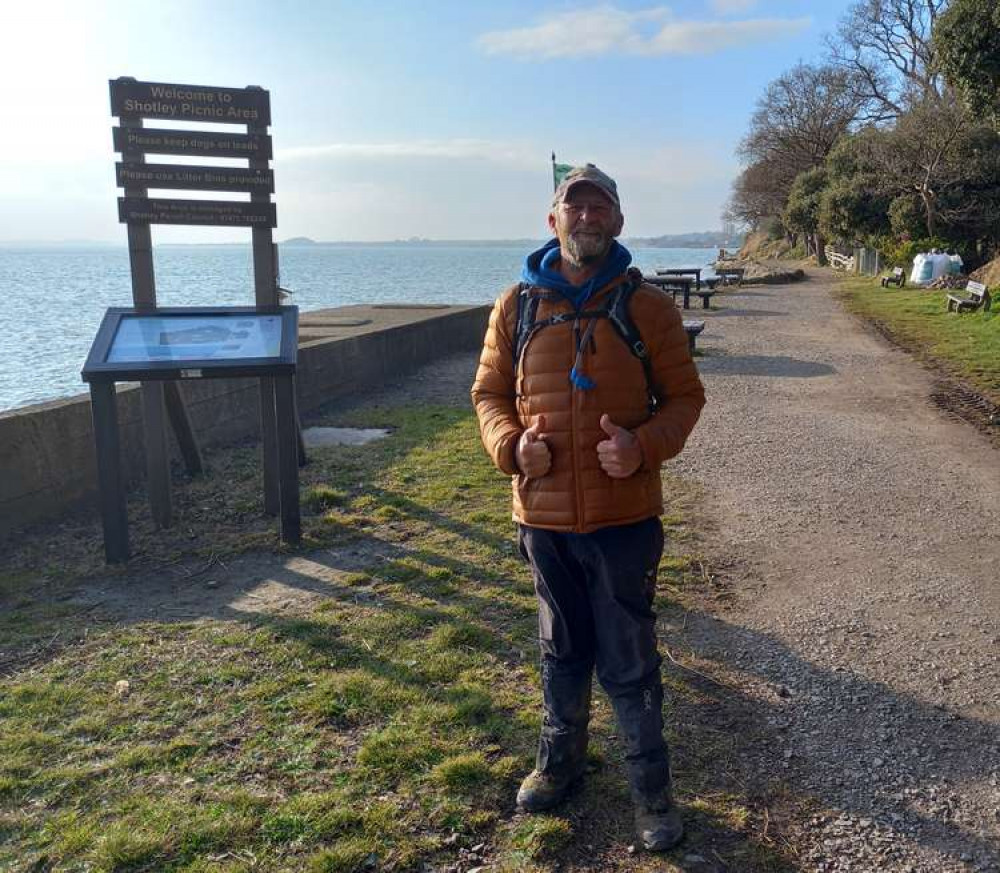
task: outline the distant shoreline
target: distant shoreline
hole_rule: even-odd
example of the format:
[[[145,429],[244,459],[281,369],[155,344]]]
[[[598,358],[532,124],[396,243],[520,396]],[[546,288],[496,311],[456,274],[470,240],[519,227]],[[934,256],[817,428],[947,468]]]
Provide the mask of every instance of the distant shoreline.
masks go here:
[[[287,240],[277,242],[283,248],[379,247],[396,246],[431,247],[501,247],[538,248],[548,240],[543,238],[533,239],[458,240],[434,240],[428,239],[408,240],[354,241],[339,241]],[[115,249],[127,249],[127,242],[91,241],[71,241],[0,241],[0,249],[106,248]],[[650,248],[682,248],[711,250],[721,248],[739,248],[739,242],[722,243],[693,241],[663,241],[646,238],[622,239],[623,245]],[[252,243],[248,242],[192,242],[186,243],[168,242],[156,243],[157,247],[179,248],[198,247],[235,247],[250,248]]]

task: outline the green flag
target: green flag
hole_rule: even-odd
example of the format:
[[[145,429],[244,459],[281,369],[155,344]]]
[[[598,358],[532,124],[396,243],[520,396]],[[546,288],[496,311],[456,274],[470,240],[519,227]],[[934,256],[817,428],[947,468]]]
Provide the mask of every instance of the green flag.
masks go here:
[[[558,188],[561,181],[566,178],[566,174],[573,169],[573,164],[557,164],[554,160],[552,163],[552,189],[553,191]]]
[[[573,167],[571,164],[557,163],[555,159],[555,155],[553,152],[552,157],[554,191]]]

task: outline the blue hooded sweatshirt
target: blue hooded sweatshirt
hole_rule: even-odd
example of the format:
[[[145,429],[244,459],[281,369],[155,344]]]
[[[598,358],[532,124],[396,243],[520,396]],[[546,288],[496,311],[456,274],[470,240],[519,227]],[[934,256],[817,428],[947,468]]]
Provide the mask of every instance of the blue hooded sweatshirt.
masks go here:
[[[522,279],[529,284],[557,291],[572,303],[576,309],[580,309],[587,301],[593,293],[627,270],[633,260],[629,251],[617,241],[613,241],[606,258],[598,273],[582,285],[577,286],[570,283],[558,270],[558,264],[560,257],[560,242],[554,237],[541,248],[526,257],[521,274]]]
[[[613,241],[606,258],[598,273],[582,285],[573,285],[557,270],[560,257],[560,244],[558,238],[553,238],[540,249],[528,255],[522,268],[521,279],[531,285],[557,291],[573,304],[576,311],[582,309],[592,294],[626,271],[632,260],[630,252],[617,241]],[[580,390],[590,390],[597,384],[584,373],[584,345],[578,335],[576,360],[569,376],[570,383]]]

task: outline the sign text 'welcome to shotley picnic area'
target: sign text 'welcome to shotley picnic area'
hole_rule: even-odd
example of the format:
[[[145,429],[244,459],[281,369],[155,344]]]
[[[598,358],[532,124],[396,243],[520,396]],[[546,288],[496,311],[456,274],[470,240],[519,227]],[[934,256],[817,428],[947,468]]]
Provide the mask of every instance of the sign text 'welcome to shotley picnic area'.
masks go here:
[[[112,114],[122,118],[155,118],[222,123],[251,124],[257,126],[270,126],[269,93],[261,89],[239,89],[113,80],[111,84],[111,96]]]
[[[121,119],[122,125],[113,129],[114,146],[124,159],[116,165],[116,180],[127,196],[119,198],[119,221],[131,224],[175,224],[237,226],[271,228],[276,226],[276,206],[268,200],[274,189],[273,173],[266,165],[271,156],[271,140],[265,131],[270,122],[269,92],[257,87],[243,89],[144,82],[123,78],[110,81],[111,111]],[[252,202],[166,199],[151,199],[145,196],[148,189],[242,192],[251,194]],[[148,129],[142,126],[144,118],[150,118],[247,125],[246,134],[199,130]],[[197,165],[145,163],[146,154],[241,158],[249,160],[249,168]]]

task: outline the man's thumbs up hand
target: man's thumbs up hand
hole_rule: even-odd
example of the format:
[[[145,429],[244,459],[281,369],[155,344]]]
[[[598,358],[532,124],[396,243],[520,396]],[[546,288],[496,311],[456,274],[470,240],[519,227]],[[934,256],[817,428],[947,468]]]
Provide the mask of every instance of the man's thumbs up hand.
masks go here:
[[[551,465],[551,452],[546,442],[545,427],[545,416],[540,414],[533,424],[522,433],[515,448],[515,462],[519,470],[528,478],[536,478],[546,475]]]
[[[600,418],[600,426],[608,438],[597,444],[597,452],[600,465],[610,478],[626,478],[631,475],[642,465],[642,450],[638,438],[630,431],[615,424],[607,413]]]
[[[532,425],[524,431],[523,435],[527,443],[528,442],[534,442],[539,439],[545,426],[545,416],[540,414]]]
[[[615,424],[610,418],[609,414],[603,414],[600,420],[600,426],[607,436],[613,439],[618,436],[623,435],[627,438],[634,440],[634,436],[630,431]]]

